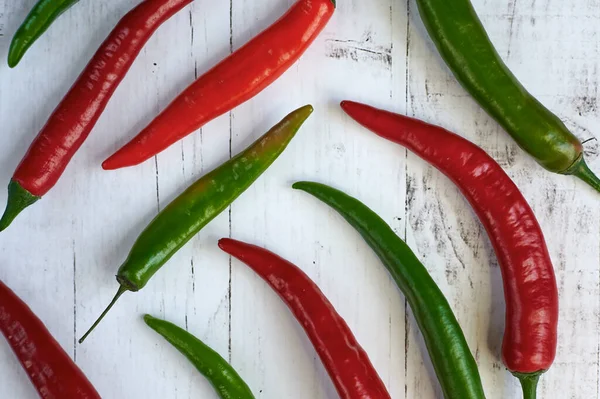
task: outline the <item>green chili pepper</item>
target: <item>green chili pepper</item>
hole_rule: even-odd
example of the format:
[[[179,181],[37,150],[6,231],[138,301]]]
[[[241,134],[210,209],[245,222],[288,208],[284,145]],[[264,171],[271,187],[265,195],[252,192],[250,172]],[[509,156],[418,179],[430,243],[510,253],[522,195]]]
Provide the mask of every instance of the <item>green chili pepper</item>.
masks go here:
[[[120,287],[114,298],[106,309],[79,342],[82,343],[109,311],[123,293],[127,291],[137,292],[144,287],[155,273],[184,245],[207,224],[224,210],[256,180],[278,157],[285,149],[305,120],[309,117],[313,110],[312,106],[307,105],[292,112],[279,123],[245,150],[216,169],[201,178],[161,211],[139,236],[125,261],[120,268],[116,277]]]
[[[148,326],[162,336],[189,360],[196,368],[201,373],[206,377],[222,399],[255,399],[249,388],[232,366],[215,351],[188,332],[169,322],[155,318],[149,315],[145,315],[144,320]]]
[[[80,0],[39,0],[17,31],[11,43],[8,56],[8,63],[9,67],[14,68],[19,62],[30,47],[50,26],[60,15]]]
[[[504,63],[490,40],[470,1],[471,0],[416,0],[420,15],[429,33],[441,55],[460,83],[491,116],[509,133],[521,148],[532,156],[542,166],[551,172],[576,176],[600,192],[600,179],[591,172],[584,160],[582,144],[577,137],[570,132],[560,119],[545,107],[524,88]]]
[[[478,369],[457,319],[441,291],[422,264],[404,241],[397,236],[388,224],[364,204],[342,192],[322,184],[307,182],[298,182],[292,187],[311,194],[333,208],[356,229],[385,265],[409,303],[423,336],[437,376],[446,399],[480,399],[485,397]]]

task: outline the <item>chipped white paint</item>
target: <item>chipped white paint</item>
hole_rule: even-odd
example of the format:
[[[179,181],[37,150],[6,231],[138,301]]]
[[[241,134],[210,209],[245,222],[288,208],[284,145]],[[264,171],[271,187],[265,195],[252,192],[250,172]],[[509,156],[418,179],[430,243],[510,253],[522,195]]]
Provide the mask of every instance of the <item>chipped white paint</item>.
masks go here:
[[[302,330],[273,292],[245,266],[228,258],[215,245],[219,237],[230,236],[268,247],[302,267],[319,285],[354,330],[394,398],[441,398],[413,318],[405,312],[405,301],[371,251],[345,222],[315,199],[290,189],[292,181],[311,178],[344,189],[378,211],[418,254],[446,294],[477,357],[488,398],[520,398],[517,381],[505,371],[499,358],[503,321],[503,303],[499,270],[485,233],[456,188],[446,178],[407,151],[370,134],[344,116],[337,105],[340,99],[353,99],[413,115],[454,130],[481,145],[502,164],[530,201],[546,234],[561,290],[560,343],[556,365],[541,379],[540,398],[599,398],[600,270],[600,196],[572,178],[547,174],[516,147],[493,121],[480,110],[453,79],[427,37],[412,0],[338,1],[338,11],[330,24],[300,62],[263,93],[137,168],[114,172],[101,171],[100,162],[129,139],[190,82],[281,15],[293,0],[216,1],[198,0],[160,28],[142,52],[92,134],[53,191],[25,212],[0,238],[1,278],[29,303],[106,398],[216,398],[207,382],[178,354],[144,325],[140,316],[147,312],[185,326],[230,360],[259,398],[336,398],[335,391]],[[590,0],[477,0],[473,1],[500,52],[522,82],[584,139],[591,138],[597,124],[600,6]],[[117,288],[113,276],[138,233],[154,214],[190,183],[248,145],[292,109],[310,102],[317,109],[281,158],[264,176],[175,256],[141,293],[126,295],[84,346],[74,343],[105,306]],[[33,47],[15,71],[0,62],[0,181],[3,187],[37,131],[114,24],[138,0],[80,1]],[[0,398],[36,398],[35,393],[5,344],[0,341]],[[4,61],[11,36],[35,1],[0,0],[0,58]],[[586,148],[594,170],[600,171],[596,141],[589,141]],[[0,204],[7,194],[0,189]]]

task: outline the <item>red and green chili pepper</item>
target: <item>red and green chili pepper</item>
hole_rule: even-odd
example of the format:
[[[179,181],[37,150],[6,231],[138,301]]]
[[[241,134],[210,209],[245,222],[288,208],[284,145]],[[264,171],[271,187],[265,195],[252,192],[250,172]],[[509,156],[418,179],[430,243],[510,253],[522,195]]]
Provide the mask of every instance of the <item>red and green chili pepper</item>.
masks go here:
[[[332,16],[335,9],[335,2],[331,0],[298,0],[287,13],[271,26],[199,78],[181,94],[141,132],[126,145],[106,160],[102,165],[104,169],[111,170],[140,164],[204,125],[210,121],[252,98],[271,84],[296,62],[323,29]]]
[[[52,336],[43,323],[17,295],[0,280],[0,332],[4,335],[11,347],[40,396],[44,399],[100,399],[100,396],[86,377]]]
[[[424,122],[370,107],[366,105],[345,101],[341,107],[357,122],[381,136],[406,147],[448,176],[460,189],[471,205],[486,229],[498,257],[503,277],[506,306],[506,322],[502,354],[505,365],[521,381],[526,399],[535,399],[538,377],[551,366],[556,355],[558,311],[558,292],[553,267],[541,229],[531,208],[517,187],[503,170],[485,151],[460,136]]]
[[[145,315],[144,320],[148,326],[162,336],[190,361],[196,368],[201,373],[207,378],[218,394],[221,399],[254,399],[254,396],[247,385],[231,365],[216,352],[190,333],[169,322],[155,318],[149,315]]]
[[[484,399],[485,397],[476,362],[470,351],[462,330],[449,304],[441,291],[422,264],[404,241],[399,238],[388,224],[364,204],[342,192],[322,184],[307,182],[297,182],[293,187],[311,194],[334,209],[358,231],[384,264],[405,296],[411,308],[422,333],[436,373],[446,399]]]
[[[8,63],[9,67],[14,68],[20,61],[26,52],[33,44],[51,25],[59,16],[80,0],[39,0],[33,8],[17,31],[11,43],[8,56]]]
[[[384,399],[391,398],[384,385],[365,352],[356,340],[349,327],[318,287],[301,269],[273,253],[259,247],[230,239],[220,239],[219,246],[222,250],[240,260],[250,267],[273,288],[287,305],[304,329],[325,366],[341,399]]]
[[[55,110],[32,144],[17,168],[9,185],[9,194],[6,210],[0,221],[0,231],[6,229],[19,213],[45,195],[57,182],[72,158],[91,132],[114,92],[127,73],[142,48],[159,26],[193,0],[145,0],[123,17],[98,50],[77,80]]]
[[[136,292],[143,288],[157,271],[184,245],[207,224],[224,210],[240,195],[275,161],[284,150],[313,110],[312,106],[307,105],[292,112],[279,123],[245,150],[219,167],[198,180],[160,212],[141,234],[134,244],[127,258],[118,271],[117,280],[120,286],[116,295],[108,307],[85,335],[81,338],[80,343],[89,335],[125,291]]]
[[[416,0],[420,15],[430,35],[444,60],[460,83],[491,116],[512,136],[520,147],[529,154],[542,166],[551,172],[576,176],[600,192],[600,180],[590,170],[584,160],[582,145],[578,138],[570,132],[560,119],[545,107],[524,88],[502,60],[489,38],[470,1],[471,0]]]

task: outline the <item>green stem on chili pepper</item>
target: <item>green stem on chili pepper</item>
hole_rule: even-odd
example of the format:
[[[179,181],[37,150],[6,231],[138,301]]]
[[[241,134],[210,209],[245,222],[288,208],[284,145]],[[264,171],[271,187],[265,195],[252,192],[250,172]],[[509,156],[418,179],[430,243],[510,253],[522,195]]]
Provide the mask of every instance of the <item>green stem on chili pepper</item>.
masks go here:
[[[50,26],[59,16],[80,0],[40,0],[33,8],[17,31],[11,43],[8,56],[8,63],[9,67],[14,68],[19,62],[27,51],[33,44]]]
[[[523,392],[523,399],[536,399],[537,395],[537,387],[540,377],[543,372],[535,373],[527,373],[529,374],[513,372],[513,375],[520,380]]]
[[[392,276],[408,302],[421,331],[437,376],[446,399],[484,399],[485,397],[477,365],[470,351],[462,330],[448,302],[423,265],[405,242],[399,238],[385,221],[360,201],[340,191],[322,184],[310,182],[299,182],[294,184],[293,188],[307,192],[331,207],[356,229],[381,260]]]
[[[577,177],[589,185],[596,190],[600,192],[600,179],[592,172],[587,164],[584,159],[582,155],[569,170],[564,174],[571,175]]]
[[[42,198],[30,193],[14,180],[11,180],[8,187],[8,197],[12,199],[12,201],[8,201],[6,209],[0,220],[0,232],[4,231],[20,213],[24,209]]]
[[[565,127],[564,123],[526,90],[506,65],[493,45],[470,0],[417,0],[418,9],[425,26],[442,57],[457,79],[487,113],[493,117],[513,138],[522,149],[533,157],[541,166],[554,173],[577,176],[600,193],[600,179],[587,168],[583,156],[583,146],[579,139]]]
[[[99,323],[125,291],[136,292],[143,288],[157,271],[183,246],[207,224],[222,212],[256,180],[282,153],[305,121],[313,111],[313,106],[307,105],[294,111],[242,152],[206,175],[202,177],[162,210],[140,235],[134,244],[127,258],[118,271],[117,280],[120,286],[118,293],[108,307],[79,342],[82,343]]]
[[[129,289],[123,284],[119,288],[116,294],[107,307],[89,329],[82,337],[79,341],[80,345],[85,340],[103,319],[116,303],[121,296],[127,291],[131,291],[135,292],[135,290]],[[122,283],[118,280],[120,284]]]
[[[230,364],[215,351],[190,333],[169,322],[155,318],[149,315],[145,315],[144,320],[146,324],[170,343],[192,363],[198,371],[204,375],[215,389],[221,399],[254,399],[254,396],[248,386]]]

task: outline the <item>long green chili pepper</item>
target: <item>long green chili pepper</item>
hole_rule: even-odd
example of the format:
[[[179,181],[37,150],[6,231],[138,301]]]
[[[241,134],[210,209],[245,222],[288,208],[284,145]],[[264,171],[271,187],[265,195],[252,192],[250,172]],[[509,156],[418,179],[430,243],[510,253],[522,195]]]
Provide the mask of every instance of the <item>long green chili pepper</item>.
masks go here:
[[[477,365],[470,351],[461,328],[445,297],[425,268],[405,242],[396,235],[388,224],[364,204],[342,192],[322,184],[307,182],[297,182],[292,187],[311,194],[334,209],[356,229],[381,260],[407,299],[422,333],[436,373],[446,399],[481,399],[485,397]]]
[[[33,44],[50,26],[59,16],[80,0],[40,0],[33,8],[17,31],[11,43],[8,56],[8,63],[9,67],[14,68],[19,62],[27,51]]]
[[[247,385],[231,365],[216,352],[190,333],[169,322],[155,318],[149,315],[145,315],[144,320],[148,326],[162,336],[190,361],[196,368],[201,373],[206,377],[222,399],[254,399],[254,396]]]
[[[554,173],[577,176],[600,193],[600,180],[589,168],[584,160],[582,144],[576,136],[571,133],[558,117],[546,108],[524,88],[502,60],[489,38],[470,1],[471,0],[416,0],[420,15],[430,35],[444,60],[460,83],[475,99],[513,138],[521,148],[533,157],[541,166]]]
[[[116,295],[107,308],[79,342],[82,343],[109,311],[123,293],[127,291],[137,292],[144,287],[155,273],[184,245],[207,224],[224,210],[256,180],[278,157],[282,153],[301,126],[313,111],[312,106],[307,105],[292,112],[279,123],[245,150],[219,167],[198,180],[160,212],[139,236],[125,261],[120,268],[116,277],[120,286]]]

